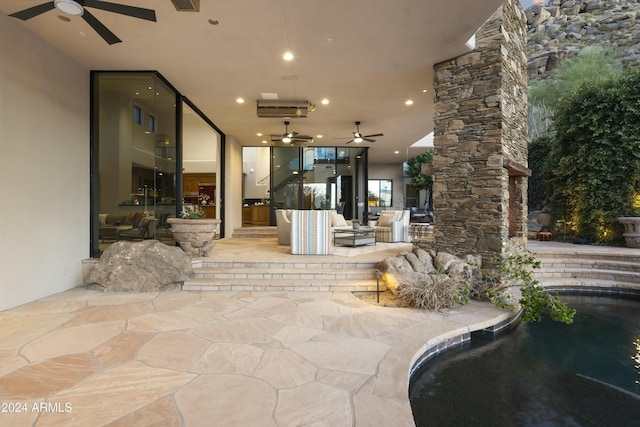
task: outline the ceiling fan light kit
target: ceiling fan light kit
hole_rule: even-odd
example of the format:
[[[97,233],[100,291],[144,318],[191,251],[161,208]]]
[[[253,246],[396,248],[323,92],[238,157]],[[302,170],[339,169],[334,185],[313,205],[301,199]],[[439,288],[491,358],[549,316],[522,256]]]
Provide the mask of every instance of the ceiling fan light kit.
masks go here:
[[[367,135],[362,135],[359,129],[361,122],[356,120],[355,124],[356,126],[356,130],[357,131],[353,132],[353,136],[351,140],[347,141],[346,144],[353,143],[351,142],[357,143],[361,143],[365,141],[372,143],[376,141],[373,137],[381,137],[385,135],[383,133],[379,133]],[[346,139],[348,138],[343,138]]]
[[[271,143],[283,143],[287,144],[302,143],[313,143],[313,137],[306,135],[301,135],[294,131],[290,132],[288,129],[290,122],[288,121],[284,121],[285,128],[285,132],[281,135],[271,135]]]
[[[58,10],[65,14],[73,16],[82,16],[84,13],[84,7],[75,1],[71,0],[55,0],[54,5]]]

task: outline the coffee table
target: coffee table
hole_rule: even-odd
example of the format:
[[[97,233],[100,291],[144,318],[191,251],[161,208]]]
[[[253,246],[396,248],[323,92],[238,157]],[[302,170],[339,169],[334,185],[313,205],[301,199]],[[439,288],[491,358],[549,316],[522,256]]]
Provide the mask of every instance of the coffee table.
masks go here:
[[[375,228],[362,226],[358,229],[350,228],[337,228],[333,230],[334,245],[340,245],[354,247],[358,246],[376,244],[375,233]]]

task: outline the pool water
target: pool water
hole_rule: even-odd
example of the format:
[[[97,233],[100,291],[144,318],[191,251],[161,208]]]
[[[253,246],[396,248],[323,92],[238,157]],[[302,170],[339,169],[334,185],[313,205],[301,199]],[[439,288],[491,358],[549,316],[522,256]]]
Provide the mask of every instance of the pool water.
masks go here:
[[[566,325],[546,319],[539,323],[521,324],[511,332],[500,336],[473,337],[470,344],[447,352],[427,361],[411,380],[410,399],[416,426],[599,426],[640,426],[640,300],[614,297],[561,295],[561,299],[577,310],[573,325]]]

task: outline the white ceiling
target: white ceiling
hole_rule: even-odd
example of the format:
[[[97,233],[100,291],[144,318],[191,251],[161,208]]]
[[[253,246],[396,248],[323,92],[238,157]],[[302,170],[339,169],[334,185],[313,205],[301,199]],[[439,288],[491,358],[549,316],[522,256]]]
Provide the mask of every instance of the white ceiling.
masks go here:
[[[355,121],[360,121],[363,134],[384,133],[370,148],[370,161],[374,163],[396,162],[413,156],[424,150],[407,148],[432,131],[432,65],[466,52],[464,45],[484,21],[503,3],[498,0],[201,0],[200,12],[177,12],[170,0],[120,0],[111,2],[155,9],[158,22],[150,22],[91,8],[87,9],[124,42],[109,46],[78,16],[66,22],[59,18],[60,12],[54,9],[27,21],[13,19],[89,69],[100,70],[157,70],[196,105],[225,133],[245,146],[264,146],[256,133],[279,134],[284,132],[283,119],[257,118],[256,103],[263,92],[277,93],[281,100],[308,100],[317,107],[308,117],[291,120],[290,130],[309,135],[323,134],[323,139],[315,139],[314,145],[342,145],[353,135]],[[0,0],[0,10],[7,15],[46,2],[39,0]],[[289,49],[296,57],[292,62],[283,61],[282,56]],[[327,106],[320,104],[323,97],[331,100]],[[241,105],[235,102],[239,96],[247,101]],[[209,19],[219,20],[219,25],[210,25]],[[413,106],[404,105],[407,99],[414,100]]]

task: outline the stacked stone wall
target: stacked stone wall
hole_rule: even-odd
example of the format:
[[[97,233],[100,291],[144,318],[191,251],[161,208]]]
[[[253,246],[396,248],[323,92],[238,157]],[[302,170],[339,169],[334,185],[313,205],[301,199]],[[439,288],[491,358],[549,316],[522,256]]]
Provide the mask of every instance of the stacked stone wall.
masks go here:
[[[473,51],[434,66],[435,105],[434,110],[434,179],[435,245],[438,251],[446,251],[457,255],[475,252],[487,261],[495,254],[504,254],[507,242],[511,237],[520,238],[526,234],[526,177],[513,177],[513,171],[505,167],[505,158],[521,166],[526,166],[526,58],[524,51],[526,41],[524,12],[517,0],[509,0],[476,32],[477,48]],[[515,224],[510,224],[510,201],[513,216],[514,206],[517,213]],[[509,193],[510,175],[512,188]]]

